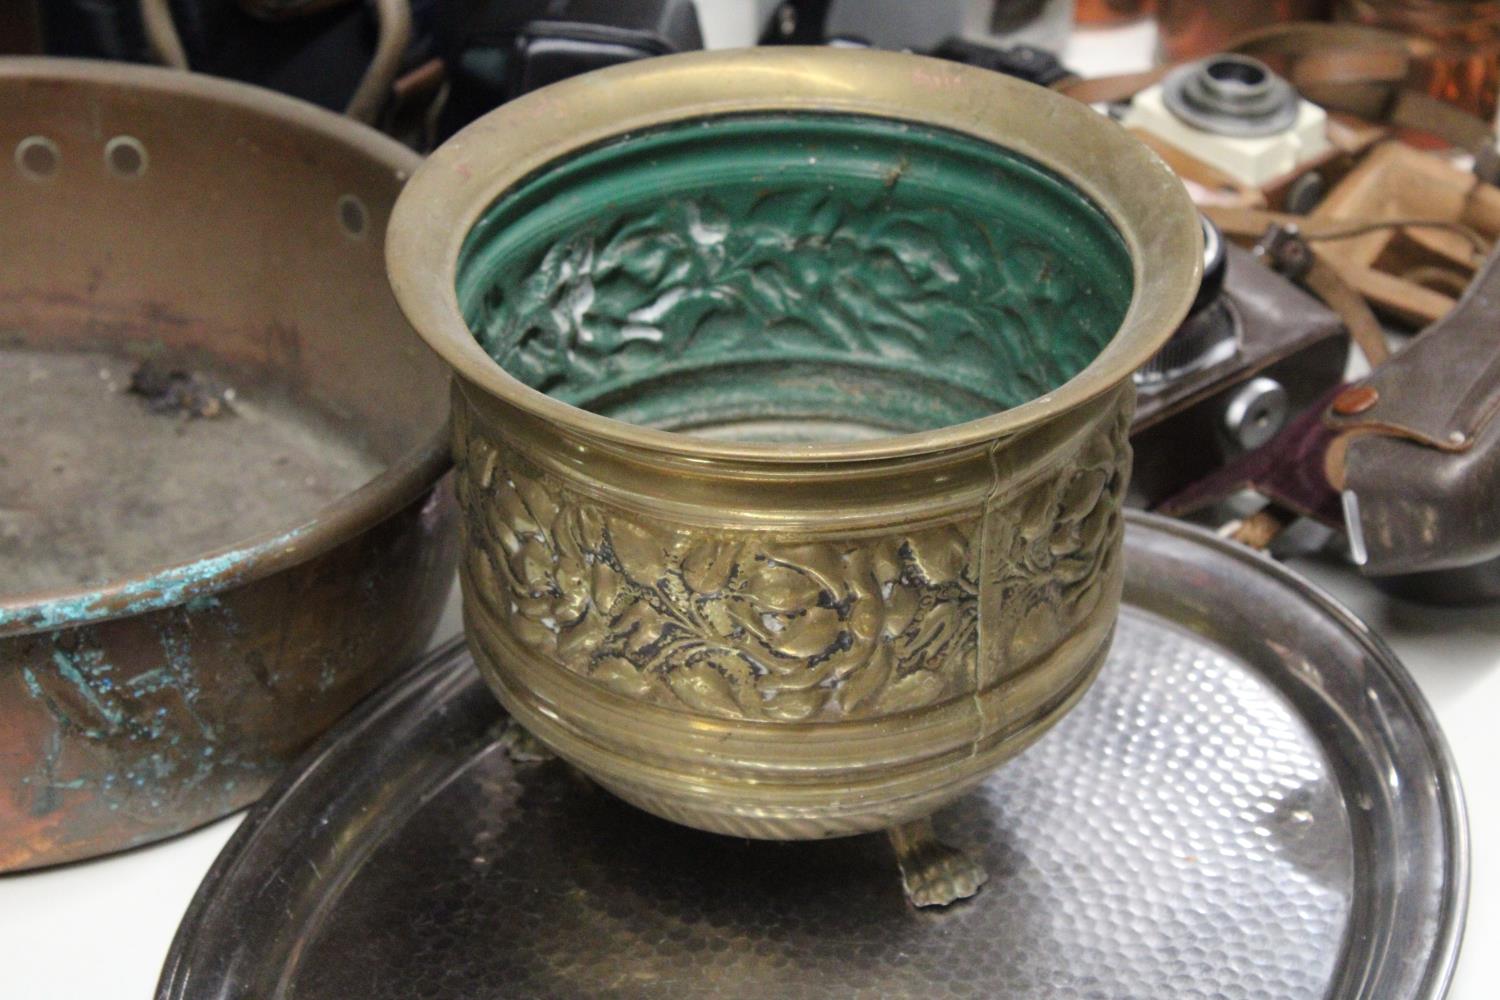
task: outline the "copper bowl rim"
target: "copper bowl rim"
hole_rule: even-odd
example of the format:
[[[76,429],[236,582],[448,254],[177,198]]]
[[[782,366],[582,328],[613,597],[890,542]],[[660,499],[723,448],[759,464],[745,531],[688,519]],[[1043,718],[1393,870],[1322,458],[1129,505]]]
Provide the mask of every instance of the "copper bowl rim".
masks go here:
[[[66,627],[170,607],[259,579],[312,559],[374,527],[422,495],[451,466],[447,422],[387,465],[380,473],[290,528],[263,532],[189,559],[168,562],[92,587],[63,588],[0,596],[0,638]],[[0,85],[64,83],[130,91],[135,94],[185,96],[210,101],[236,113],[274,118],[313,133],[386,165],[397,177],[409,177],[422,161],[419,155],[369,127],[313,105],[259,87],[181,71],[98,61],[41,57],[0,57]]]
[[[1198,216],[1181,182],[1151,150],[1094,110],[1060,94],[994,73],[927,57],[871,50],[771,47],[663,56],[597,71],[542,88],[476,120],[432,154],[404,189],[392,213],[385,246],[392,288],[416,331],[470,385],[584,440],[697,460],[743,465],[867,462],[985,446],[1097,397],[1118,385],[1158,350],[1187,312],[1202,274],[1202,238]],[[1008,410],[943,428],[852,443],[767,444],[716,441],[635,425],[585,411],[524,385],[485,354],[462,316],[455,288],[460,250],[469,231],[494,200],[553,161],[635,130],[718,115],[779,111],[860,114],[919,123],[964,133],[1023,154],[1064,177],[1103,210],[1127,244],[1132,260],[1134,289],[1126,315],[1110,343],[1086,368],[1056,390]]]

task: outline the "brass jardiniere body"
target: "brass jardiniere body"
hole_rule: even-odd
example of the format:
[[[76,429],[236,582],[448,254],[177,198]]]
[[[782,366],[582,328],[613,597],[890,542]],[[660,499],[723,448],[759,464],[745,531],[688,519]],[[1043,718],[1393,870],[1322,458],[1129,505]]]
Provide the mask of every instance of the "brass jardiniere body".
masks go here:
[[[1129,466],[1130,373],[1170,334],[1193,296],[1202,252],[1198,224],[1179,182],[1143,147],[1093,111],[1040,89],[948,63],[885,53],[795,49],[679,56],[595,74],[544,90],[480,120],[436,153],[411,181],[394,212],[387,251],[394,289],[416,328],[454,368],[454,446],[465,536],[462,576],[469,641],[488,680],[513,716],[549,747],[621,797],[671,820],[722,833],[783,840],[897,828],[913,898],[930,902],[968,893],[981,878],[926,841],[923,819],[1044,733],[1084,692],[1106,655],[1120,599],[1121,504]],[[1058,198],[1052,230],[983,224],[990,179],[1002,214]],[[797,142],[798,165],[734,172],[777,142]],[[948,356],[984,350],[987,316],[1010,354],[944,368]],[[695,190],[670,190],[674,162],[687,176],[695,156],[719,158]],[[837,432],[841,417],[865,430],[897,409],[884,436]],[[880,330],[856,372],[838,359],[860,353],[864,329]],[[961,165],[948,175],[922,172],[926,156]],[[952,324],[978,324],[979,338],[950,337]],[[755,331],[739,354],[734,329]],[[799,420],[823,430],[801,441]]]

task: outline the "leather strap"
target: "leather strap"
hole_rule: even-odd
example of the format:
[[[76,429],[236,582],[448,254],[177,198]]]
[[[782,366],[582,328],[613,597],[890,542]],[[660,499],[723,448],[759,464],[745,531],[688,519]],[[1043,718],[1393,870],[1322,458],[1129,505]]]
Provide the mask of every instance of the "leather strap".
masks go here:
[[[1431,48],[1424,43],[1395,32],[1357,25],[1296,22],[1254,30],[1231,41],[1228,50],[1260,59],[1290,80],[1304,96],[1328,109],[1343,111],[1371,121],[1385,121],[1392,107],[1398,90],[1408,82],[1416,55]]]
[[[1383,329],[1366,299],[1345,280],[1334,267],[1316,257],[1303,281],[1309,289],[1342,319],[1352,339],[1372,368],[1384,363],[1390,356]]]
[[[1302,280],[1309,290],[1340,316],[1354,342],[1373,368],[1388,359],[1389,352],[1381,326],[1365,299],[1329,264],[1314,255],[1310,257]],[[1203,212],[1227,235],[1258,239],[1277,226],[1307,235],[1333,231],[1346,223],[1331,224],[1294,215],[1253,209],[1204,207]]]
[[[1495,133],[1486,123],[1451,104],[1417,90],[1401,90],[1388,119],[1389,124],[1400,127],[1424,130],[1440,136],[1454,146],[1473,152],[1481,146],[1494,147]]]
[[[1428,327],[1407,348],[1356,384],[1374,391],[1374,403],[1357,414],[1341,415],[1331,412],[1326,419],[1330,428],[1342,434],[1380,434],[1408,439],[1442,451],[1458,453],[1469,449],[1480,432],[1500,411],[1500,249],[1495,250],[1486,261],[1454,308],[1442,319]]]
[[[1403,49],[1378,48],[1363,50],[1332,49],[1311,51],[1297,59],[1292,72],[1292,82],[1299,88],[1346,85],[1375,85],[1400,86],[1409,76],[1411,60]]]
[[[1329,406],[1323,424],[1333,436],[1324,458],[1324,476],[1333,487],[1344,492],[1346,512],[1364,571],[1372,575],[1429,571],[1473,564],[1500,556],[1500,505],[1495,504],[1495,490],[1500,481],[1500,332],[1500,251],[1491,254],[1456,305],[1396,356],[1350,388],[1357,407]]]

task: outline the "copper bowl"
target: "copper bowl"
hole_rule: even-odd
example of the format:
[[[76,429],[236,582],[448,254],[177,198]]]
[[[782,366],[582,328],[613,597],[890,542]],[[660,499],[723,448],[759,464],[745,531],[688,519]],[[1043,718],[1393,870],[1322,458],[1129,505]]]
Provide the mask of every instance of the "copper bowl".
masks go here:
[[[455,458],[465,540],[461,571],[470,646],[505,707],[542,742],[624,799],[679,823],[751,838],[816,838],[894,827],[904,861],[930,849],[922,819],[1041,735],[1085,690],[1107,651],[1120,595],[1120,506],[1129,466],[1130,375],[1173,331],[1194,295],[1202,258],[1200,226],[1180,182],[1149,151],[1101,115],[1048,91],[943,61],[872,51],[777,49],[670,57],[587,75],[511,103],[467,128],[427,160],[396,204],[387,245],[393,288],[415,328],[454,369]],[[922,881],[943,865],[914,862],[907,885]]]
[[[0,393],[7,422],[0,453],[0,871],[62,862],[145,843],[201,824],[249,803],[309,741],[426,644],[451,584],[455,511],[447,484],[446,373],[406,325],[385,283],[381,242],[389,209],[418,158],[364,126],[269,92],[188,74],[102,63],[0,59],[0,260]],[[197,404],[167,396],[208,392]]]

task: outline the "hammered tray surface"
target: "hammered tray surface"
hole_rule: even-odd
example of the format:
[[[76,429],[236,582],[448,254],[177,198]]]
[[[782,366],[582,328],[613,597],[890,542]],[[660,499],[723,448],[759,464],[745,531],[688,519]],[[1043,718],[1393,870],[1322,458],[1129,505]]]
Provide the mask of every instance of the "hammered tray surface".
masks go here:
[[[1384,863],[1361,830],[1380,809],[1358,784],[1347,741],[1329,747],[1334,729],[1310,723],[1284,688],[1221,644],[1133,603],[1123,612],[1111,657],[1091,692],[1049,735],[936,820],[943,839],[981,855],[991,878],[977,897],[942,911],[917,911],[904,902],[889,846],[880,835],[794,845],[743,841],[681,829],[625,806],[557,762],[514,762],[499,740],[504,724],[465,662],[450,665],[452,692],[430,702],[447,715],[370,767],[385,769],[379,797],[358,811],[332,797],[321,813],[302,809],[300,822],[344,825],[326,848],[291,816],[274,851],[263,830],[241,833],[190,914],[171,960],[185,973],[216,919],[246,921],[245,956],[201,961],[210,974],[194,981],[169,965],[163,996],[401,997],[824,997],[1291,998],[1356,995],[1379,981],[1401,986],[1388,996],[1424,995],[1443,979],[1441,947],[1451,902],[1432,896],[1395,936],[1378,924],[1400,908],[1365,891]],[[271,918],[266,873],[234,872],[258,851],[290,882],[308,879]],[[1381,979],[1379,940],[1408,966],[1436,965],[1439,974]],[[1400,859],[1440,887],[1453,862],[1440,855]],[[275,940],[254,945],[259,907]]]

